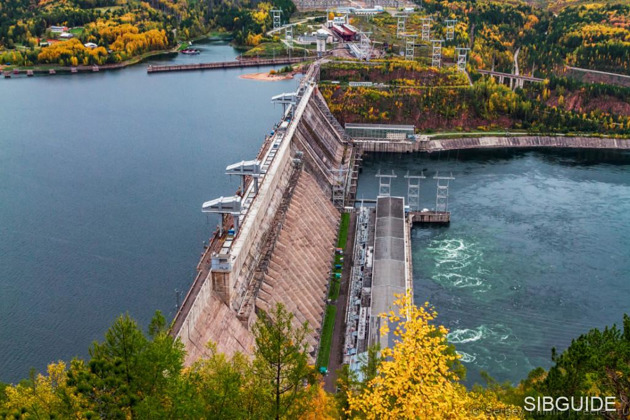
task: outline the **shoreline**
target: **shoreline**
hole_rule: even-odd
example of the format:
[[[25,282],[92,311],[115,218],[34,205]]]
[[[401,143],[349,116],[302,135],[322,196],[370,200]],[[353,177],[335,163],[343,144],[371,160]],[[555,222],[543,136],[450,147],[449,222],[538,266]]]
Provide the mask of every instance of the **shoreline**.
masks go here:
[[[261,72],[259,73],[254,73],[244,74],[239,76],[240,79],[254,80],[259,81],[272,82],[286,80],[292,80],[295,76],[294,72],[283,74],[278,75],[277,73],[273,75],[267,72]]]
[[[149,58],[156,57],[161,55],[178,54],[180,46],[189,41],[183,41],[183,43],[167,49],[150,51],[119,63],[111,63],[100,65],[90,65],[86,66],[80,65],[75,67],[44,64],[24,67],[20,67],[9,65],[0,65],[0,73],[8,72],[12,76],[25,75],[31,70],[34,74],[45,75],[54,75],[49,72],[71,73],[74,67],[79,73],[90,72],[95,72],[111,70],[116,70],[140,64]],[[210,36],[215,32],[211,32],[189,40],[193,42],[205,39],[212,41],[230,41],[233,35],[221,36]],[[93,69],[98,67],[98,71]],[[17,69],[18,73],[14,73]]]

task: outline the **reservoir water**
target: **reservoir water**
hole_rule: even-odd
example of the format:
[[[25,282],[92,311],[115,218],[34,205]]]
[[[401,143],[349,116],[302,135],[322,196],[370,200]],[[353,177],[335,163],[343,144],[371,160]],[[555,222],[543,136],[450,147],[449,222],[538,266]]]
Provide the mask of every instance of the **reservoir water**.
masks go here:
[[[438,321],[449,329],[449,341],[455,345],[468,371],[467,385],[481,381],[480,371],[486,371],[497,380],[518,383],[536,366],[549,367],[552,346],[563,351],[573,339],[592,328],[621,323],[623,314],[630,310],[630,153],[613,151],[522,150],[518,151],[487,151],[445,152],[433,155],[378,156],[365,159],[357,197],[374,198],[379,188],[374,176],[378,170],[389,174],[393,170],[399,175],[392,185],[392,194],[406,196],[407,190],[404,174],[424,173],[427,177],[421,184],[421,207],[434,208],[436,191],[435,173],[456,177],[450,184],[451,225],[447,227],[412,229],[414,296],[416,303],[430,302],[438,312]]]
[[[86,355],[91,341],[101,338],[117,315],[128,311],[144,328],[157,308],[172,320],[176,303],[175,288],[185,294],[194,277],[199,256],[218,219],[201,214],[201,202],[235,192],[240,180],[223,175],[226,165],[255,156],[266,134],[281,117],[282,108],[271,105],[270,96],[295,89],[297,81],[262,82],[238,79],[241,74],[270,69],[242,69],[147,75],[146,64],[220,61],[233,59],[238,53],[225,43],[195,43],[202,52],[201,56],[171,56],[117,71],[0,80],[0,381],[17,381],[28,376],[31,366],[42,372],[48,362]]]

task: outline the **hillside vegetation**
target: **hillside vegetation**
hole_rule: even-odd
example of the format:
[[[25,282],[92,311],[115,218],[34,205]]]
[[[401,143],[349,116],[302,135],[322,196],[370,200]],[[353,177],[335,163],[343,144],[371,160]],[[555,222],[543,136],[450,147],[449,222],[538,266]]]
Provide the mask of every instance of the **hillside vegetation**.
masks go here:
[[[255,46],[263,40],[262,34],[273,25],[269,12],[273,7],[281,7],[289,14],[296,9],[290,0],[274,0],[270,2],[219,2],[212,0],[151,0],[144,2],[133,0],[42,0],[35,2],[28,0],[7,0],[0,3],[0,63],[27,66],[39,63],[65,65],[117,63],[149,51],[166,49],[175,45],[177,40],[185,40],[214,31],[232,35],[235,44]],[[68,40],[61,40],[58,33],[51,31],[51,26],[66,26],[75,38]],[[95,43],[95,48],[84,47],[84,43]]]
[[[320,89],[331,110],[341,123],[361,123],[410,124],[422,132],[445,131],[468,131],[506,129],[524,130],[534,133],[585,133],[624,136],[630,135],[630,88],[596,84],[584,84],[572,79],[553,77],[543,83],[526,84],[523,89],[512,91],[509,87],[496,83],[492,78],[479,78],[473,86],[462,83],[465,77],[462,73],[454,73],[453,69],[437,69],[395,60],[376,66],[364,64],[331,63],[323,67]],[[331,84],[327,79],[358,81],[364,80],[367,74],[376,79],[391,82],[389,86],[351,87],[340,84]]]
[[[499,71],[511,72],[514,67],[514,54],[520,48],[519,65],[521,73],[543,75],[560,71],[565,64],[576,67],[630,74],[630,1],[609,2],[564,1],[559,8],[557,2],[536,2],[481,0],[476,1],[448,0],[426,0],[422,2],[424,9],[408,17],[405,32],[421,34],[421,17],[429,16],[433,18],[431,38],[436,39],[445,39],[446,32],[445,19],[457,19],[454,40],[445,42],[444,56],[452,57],[456,46],[471,47],[470,62],[473,68],[489,69],[493,67]],[[404,43],[396,38],[397,19],[387,14],[369,18],[353,17],[353,25],[372,31],[375,40],[397,45],[396,53],[404,49]],[[426,56],[431,52],[428,47],[420,55]]]

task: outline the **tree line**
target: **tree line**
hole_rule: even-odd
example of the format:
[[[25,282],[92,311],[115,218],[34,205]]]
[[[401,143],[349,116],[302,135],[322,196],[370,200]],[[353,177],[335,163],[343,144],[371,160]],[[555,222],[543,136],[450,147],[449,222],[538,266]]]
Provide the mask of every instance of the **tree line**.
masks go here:
[[[382,334],[394,334],[394,345],[390,348],[370,348],[359,370],[352,370],[346,365],[338,372],[336,393],[332,395],[324,391],[319,373],[308,363],[307,324],[301,324],[280,304],[268,313],[261,313],[253,328],[255,346],[251,357],[237,352],[230,357],[217,351],[215,344],[208,343],[205,356],[188,366],[184,366],[185,351],[181,342],[169,336],[164,318],[158,311],[145,332],[127,315],[120,316],[107,331],[103,342],[95,342],[90,348],[88,360],[74,359],[68,364],[60,361],[49,365],[45,374],[35,374],[15,385],[0,384],[0,417],[8,419],[205,419],[430,419],[500,419],[545,418],[545,413],[524,413],[523,406],[526,397],[553,396],[614,396],[616,412],[607,412],[607,418],[622,419],[629,408],[630,385],[630,317],[624,314],[622,330],[614,326],[601,330],[594,329],[574,340],[565,352],[550,351],[553,365],[547,372],[541,368],[534,369],[519,385],[499,384],[486,375],[487,383],[467,389],[459,382],[466,375],[454,347],[447,342],[447,329],[435,323],[436,310],[428,304],[414,305],[410,294],[397,297],[395,310],[381,315]],[[557,413],[558,418],[580,418],[570,411]]]

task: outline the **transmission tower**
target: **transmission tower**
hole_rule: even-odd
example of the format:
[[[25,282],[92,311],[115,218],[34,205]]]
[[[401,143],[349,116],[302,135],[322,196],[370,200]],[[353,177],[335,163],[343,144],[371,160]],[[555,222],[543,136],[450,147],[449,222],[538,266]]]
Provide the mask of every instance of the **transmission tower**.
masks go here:
[[[332,197],[333,205],[337,208],[343,209],[345,206],[346,175],[345,175],[348,169],[341,166],[337,169],[331,170],[333,173]]]
[[[281,18],[282,10],[280,9],[272,9],[270,12],[272,13],[273,29],[276,29],[281,27],[282,26],[281,22]]]
[[[450,180],[454,180],[455,179],[452,175],[444,177],[439,176],[438,172],[434,177],[437,181],[436,207],[436,212],[448,212],[448,200],[449,194],[448,192]]]
[[[407,15],[405,14],[400,14],[402,15],[398,15],[397,34],[397,38],[401,38],[405,34],[405,30]]]
[[[456,48],[457,58],[457,67],[458,71],[463,72],[467,71],[466,70],[467,60],[467,55],[470,48],[458,47]]]
[[[431,27],[432,18],[430,17],[424,17],[426,18],[421,18],[422,26],[421,37],[422,41],[429,41],[430,39]]]
[[[290,25],[285,28],[285,35],[286,41],[292,44],[293,38],[293,27],[294,26]]]
[[[440,68],[441,66],[442,52],[442,44],[445,40],[431,40],[432,46],[432,67]]]
[[[455,26],[458,20],[454,19],[447,19],[446,21],[445,19],[446,27],[446,40],[454,40]]]
[[[408,188],[407,199],[410,211],[418,211],[420,208],[420,180],[426,178],[423,173],[420,175],[409,175],[409,170],[404,178],[407,178]]]
[[[417,35],[413,34],[414,35],[406,34],[402,36],[404,36],[406,41],[405,44],[405,60],[414,60],[414,56],[415,44],[417,37]]]
[[[285,29],[285,40],[287,45],[287,49],[289,57],[291,57],[293,48],[293,27],[292,25],[288,25]]]
[[[359,58],[364,60],[369,61],[371,56],[371,41],[369,36],[373,32],[367,32],[359,31],[360,40],[359,45],[360,56]]]
[[[396,176],[393,170],[391,175],[383,174],[379,170],[376,176],[379,180],[379,190],[378,197],[389,197],[391,194],[391,185],[392,179],[397,178],[397,174]]]

